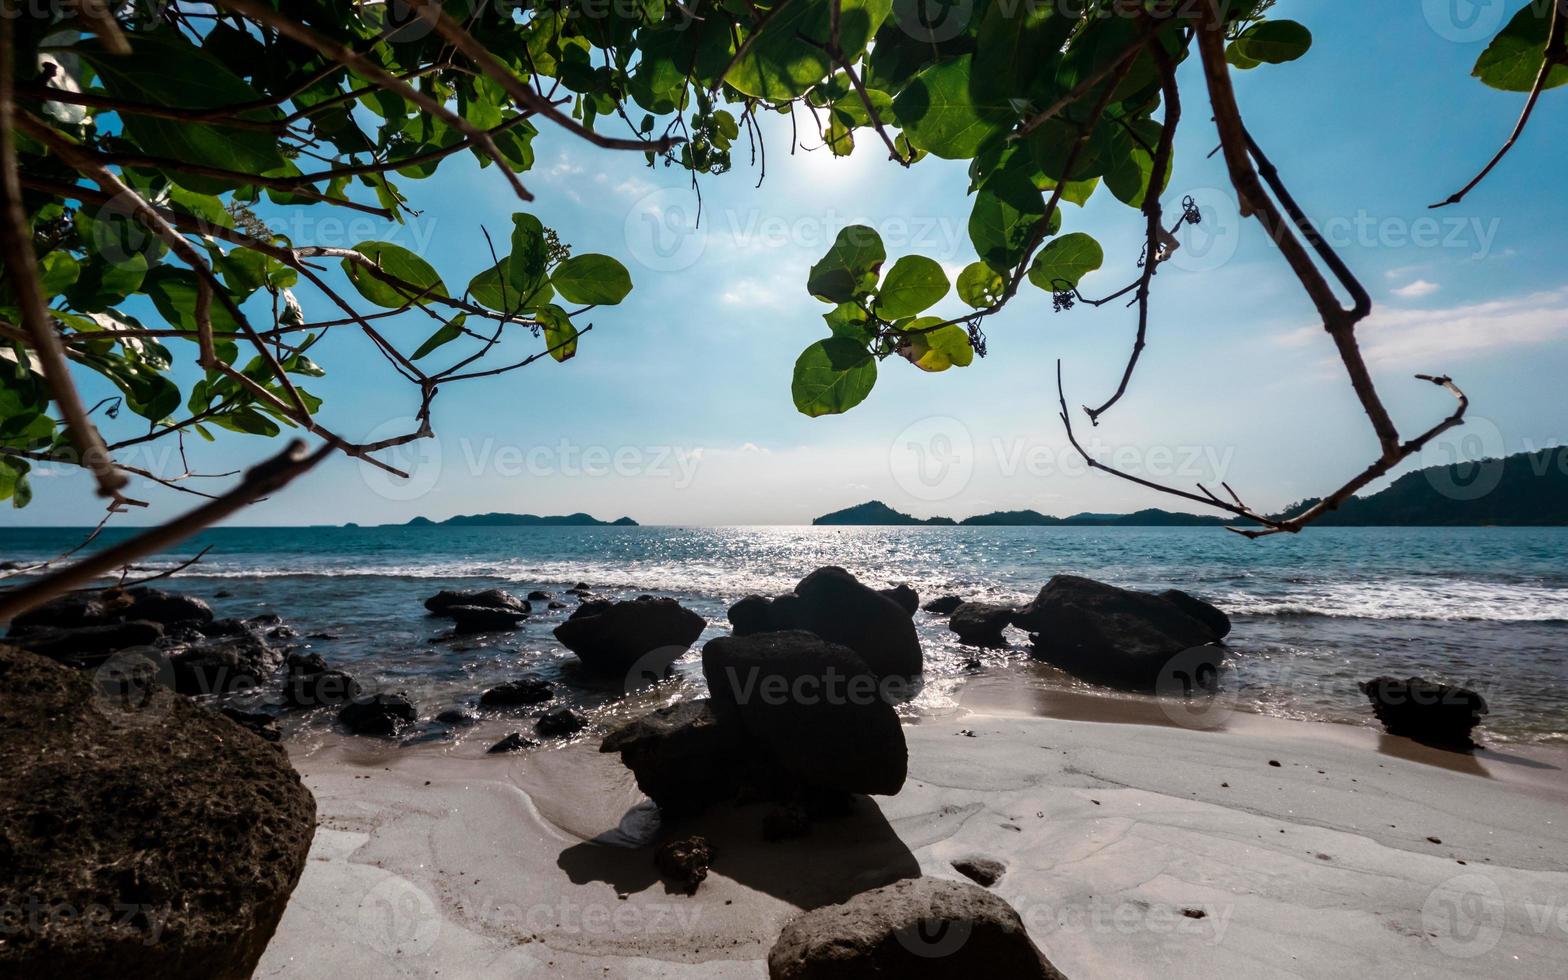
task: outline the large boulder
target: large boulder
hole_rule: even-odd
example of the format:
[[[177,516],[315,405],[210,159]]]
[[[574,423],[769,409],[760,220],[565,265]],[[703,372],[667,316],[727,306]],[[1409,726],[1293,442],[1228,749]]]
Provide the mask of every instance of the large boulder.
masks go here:
[[[970,602],[961,604],[952,614],[949,623],[949,629],[958,634],[961,644],[995,648],[1007,646],[1004,631],[1018,611],[1013,607],[993,604]]]
[[[487,590],[465,591],[442,590],[436,595],[425,600],[424,606],[432,614],[438,616],[446,616],[452,607],[479,607],[511,611],[526,615],[529,611],[528,604],[502,589],[489,589]]]
[[[672,818],[686,817],[734,796],[739,788],[738,772],[742,758],[734,731],[722,729],[708,699],[697,699],[659,708],[612,731],[601,744],[600,752],[620,752],[621,762],[631,770],[641,791],[657,804],[665,816]]]
[[[978,885],[936,878],[914,878],[862,893],[844,903],[804,912],[787,923],[768,956],[769,980],[860,980],[876,976],[906,980],[949,980],[960,977],[994,977],[1012,980],[1065,980],[1030,939],[1019,915],[1007,902]]]
[[[769,601],[752,595],[731,607],[731,620],[736,638],[776,631],[807,630],[830,642],[847,646],[861,656],[878,676],[910,677],[923,671],[923,655],[911,618],[913,610],[892,598],[859,582],[852,574],[834,565],[813,571],[796,585],[794,592]]]
[[[962,597],[955,595],[945,595],[927,602],[922,608],[926,612],[943,615],[950,615],[966,602]]]
[[[101,625],[117,621],[119,612],[129,603],[121,593],[111,595],[98,591],[68,593],[50,600],[14,617],[10,624],[10,635],[14,636],[30,630],[42,627],[68,628]]]
[[[894,708],[885,700],[875,672],[854,650],[803,631],[787,631],[744,637],[719,637],[704,646],[703,668],[715,714],[721,724],[732,723],[764,746],[782,769],[805,786],[841,793],[896,794],[902,787],[907,773],[907,746]]]
[[[605,675],[626,674],[636,666],[657,672],[677,660],[700,636],[707,623],[703,617],[683,607],[673,598],[645,598],[611,603],[601,600],[586,601],[553,631],[556,638],[576,655],[587,670]],[[647,656],[656,652],[659,664],[650,663]]]
[[[290,707],[306,709],[325,706],[338,706],[348,703],[360,695],[361,689],[357,682],[344,672],[330,668],[319,654],[294,654],[287,658],[283,695],[284,703]]]
[[[191,695],[219,694],[259,686],[270,677],[283,660],[283,653],[267,644],[261,637],[251,633],[211,638],[199,643],[171,645],[164,652],[171,668],[175,688],[179,693]]]
[[[315,802],[282,751],[222,716],[152,683],[126,700],[95,688],[89,676],[16,649],[0,648],[0,775],[7,802],[0,809],[0,908],[22,913],[8,922],[0,949],[0,977],[216,978],[238,980],[252,975],[304,867],[315,826]]]
[[[876,590],[881,595],[891,600],[912,617],[920,608],[918,593],[911,587],[903,582],[893,587]]]
[[[33,625],[14,633],[9,639],[19,647],[71,667],[95,669],[117,651],[140,646],[150,646],[163,638],[164,630],[158,623],[143,621],[105,622],[79,626]]]
[[[142,620],[156,622],[166,626],[193,625],[211,622],[215,615],[208,604],[199,598],[156,588],[142,586],[128,589],[123,592],[130,602],[121,614],[121,618],[128,620]]]
[[[1177,603],[1160,596],[1123,589],[1069,574],[1054,576],[1033,600],[1014,615],[1013,624],[1033,634],[1035,656],[1085,679],[1128,689],[1151,690],[1160,686],[1162,676],[1172,669],[1201,682],[1217,673],[1224,654],[1223,647],[1213,646],[1222,636],[1212,625],[1192,616]],[[1171,662],[1180,655],[1180,662],[1173,668]]]
[[[1175,605],[1188,615],[1209,627],[1214,633],[1217,639],[1222,639],[1231,632],[1231,623],[1228,615],[1215,606],[1178,589],[1169,589],[1159,594],[1160,597]]]
[[[1467,688],[1443,684],[1416,677],[1400,679],[1389,676],[1382,676],[1359,685],[1371,702],[1375,715],[1388,733],[1406,737],[1432,746],[1463,751],[1473,748],[1472,730],[1490,710],[1482,695]]]

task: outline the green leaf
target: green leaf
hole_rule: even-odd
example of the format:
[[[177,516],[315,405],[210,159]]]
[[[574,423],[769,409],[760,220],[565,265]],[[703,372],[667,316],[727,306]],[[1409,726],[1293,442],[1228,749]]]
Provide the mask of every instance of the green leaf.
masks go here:
[[[960,299],[967,305],[976,309],[985,308],[999,301],[1005,293],[1006,281],[985,262],[975,262],[966,267],[960,274],[957,280],[957,292]]]
[[[141,289],[148,272],[148,262],[142,254],[133,254],[127,259],[113,263],[96,256],[80,266],[77,278],[64,292],[71,307],[85,311],[99,311],[121,303],[131,294]]]
[[[399,245],[381,241],[365,241],[355,246],[354,250],[362,254],[387,275],[399,281],[400,285],[394,285],[377,276],[359,262],[345,258],[341,264],[350,281],[366,300],[384,308],[397,309],[417,302],[421,306],[427,296],[449,296],[440,277],[426,261]]]
[[[1022,261],[1034,229],[1045,216],[1045,202],[1041,191],[1018,169],[1006,168],[993,176],[977,194],[968,225],[969,236],[978,256],[994,268],[1011,269]]]
[[[1059,118],[1048,121],[1039,127],[1027,137],[1027,145],[1034,162],[1051,181],[1067,180],[1077,182],[1103,175],[1105,166],[1101,151],[1103,141],[1092,137],[1079,148],[1082,128]],[[1116,125],[1102,120],[1100,127]],[[1068,172],[1069,161],[1073,168]]]
[[[1095,239],[1085,233],[1070,233],[1047,244],[1038,254],[1028,273],[1030,281],[1047,292],[1076,288],[1083,277],[1101,267],[1104,260],[1103,250]]]
[[[552,273],[550,279],[559,295],[569,302],[586,305],[614,305],[620,303],[629,293],[633,287],[628,271],[619,261],[609,256],[595,253],[587,253],[572,257],[559,264]]]
[[[815,343],[806,348],[795,364],[791,391],[795,406],[801,413],[811,417],[843,413],[863,401],[875,384],[877,372],[876,361],[864,346],[842,337],[833,337]]]
[[[976,103],[971,92],[972,56],[965,55],[938,63],[922,71],[893,101],[894,114],[911,144],[936,156],[948,159],[966,159],[974,156],[984,141],[1002,130],[1013,116],[1007,105]]]
[[[823,317],[834,336],[841,337],[852,340],[863,346],[869,343],[875,334],[865,310],[856,303],[848,302],[839,305]]]
[[[774,11],[744,54],[725,75],[725,81],[742,93],[769,101],[781,101],[803,95],[833,70],[834,64],[822,46],[830,40],[833,0],[775,0]],[[853,64],[890,11],[893,0],[841,0],[839,40],[844,57]],[[713,32],[722,38],[729,33],[725,27]]]
[[[0,500],[10,499],[14,508],[24,508],[31,500],[32,494],[27,475],[30,470],[30,463],[26,460],[18,457],[0,454]]]
[[[954,366],[964,367],[972,363],[974,353],[967,332],[957,325],[948,325],[932,330],[908,335],[897,352],[923,371],[940,372]],[[923,317],[910,324],[909,329],[928,328],[942,322],[938,317]]]
[[[1532,2],[1525,5],[1492,41],[1476,62],[1472,74],[1490,87],[1510,92],[1527,92],[1532,90],[1543,62],[1549,33],[1551,5]],[[1552,67],[1544,86],[1546,90],[1568,83],[1568,66],[1559,65]]]
[[[985,70],[972,77],[972,91],[975,99],[985,104],[1006,105],[1013,99],[1027,100],[1040,81],[1052,79],[1064,44],[1078,21],[1057,4],[993,2],[986,10],[977,35],[975,59]]]
[[[557,362],[563,362],[573,357],[577,350],[577,340],[579,332],[564,310],[554,305],[547,305],[535,311],[535,316],[542,327],[547,350]]]
[[[516,212],[513,216],[513,231],[511,237],[512,251],[504,261],[510,288],[516,295],[527,296],[536,291],[545,280],[549,261],[547,242],[544,227],[534,215]]]
[[[75,258],[63,251],[54,251],[39,260],[39,282],[47,302],[49,298],[57,295],[76,282],[81,272],[80,265]]]
[[[1306,54],[1312,43],[1312,33],[1304,26],[1294,20],[1268,20],[1254,24],[1245,30],[1230,46],[1236,51],[1236,57],[1245,61],[1279,64],[1295,60]]]
[[[1154,167],[1153,155],[1158,146],[1163,127],[1149,119],[1130,120],[1126,126],[1115,124],[1103,131],[1103,157],[1106,162],[1105,184],[1118,199],[1134,208],[1141,208],[1149,191]],[[1164,174],[1159,182],[1159,193],[1168,184],[1173,165],[1174,154],[1170,154]]]
[[[888,273],[877,295],[876,310],[878,316],[890,320],[919,314],[944,298],[951,288],[946,274],[939,263],[925,256],[911,255],[899,259]]]
[[[421,359],[440,347],[462,336],[462,331],[456,324],[448,323],[438,328],[412,355],[411,360],[417,360]]]
[[[851,225],[841,229],[828,253],[809,271],[807,283],[808,291],[819,300],[835,304],[850,302],[874,289],[887,253],[876,229],[861,225]]]
[[[197,47],[172,28],[160,32],[135,31],[130,55],[109,54],[97,40],[89,40],[73,47],[94,69],[111,97],[160,105],[176,105],[195,110],[216,108],[259,100],[259,93],[220,61]],[[149,154],[206,166],[258,175],[285,165],[276,137],[263,131],[182,122],[127,112],[121,118],[125,134]],[[171,173],[171,179],[195,190],[225,189],[236,184]],[[256,110],[242,114],[244,118],[254,121],[280,118],[275,110]]]

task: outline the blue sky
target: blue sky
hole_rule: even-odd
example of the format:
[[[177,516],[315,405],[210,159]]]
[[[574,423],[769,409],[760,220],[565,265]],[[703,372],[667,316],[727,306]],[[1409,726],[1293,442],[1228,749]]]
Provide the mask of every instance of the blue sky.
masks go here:
[[[1049,513],[1189,507],[1079,466],[1056,419],[1055,359],[1063,359],[1070,405],[1101,401],[1114,388],[1132,339],[1135,313],[1116,304],[1053,314],[1049,296],[1031,289],[986,325],[990,357],[935,376],[890,359],[868,401],[846,415],[809,420],[795,412],[788,393],[793,362],[806,345],[825,335],[824,306],[805,293],[805,273],[845,223],[879,228],[892,257],[920,251],[956,272],[970,261],[964,167],[929,158],[907,172],[887,161],[867,131],[850,159],[831,159],[800,117],[801,147],[791,154],[788,119],[771,120],[762,188],[741,140],[733,173],[704,180],[702,230],[673,236],[697,203],[683,172],[594,148],[547,127],[538,139],[530,209],[576,250],[615,254],[630,268],[636,289],[622,306],[595,311],[577,358],[444,390],[435,405],[436,440],[402,459],[418,468],[413,484],[395,484],[349,459],[335,459],[236,523],[376,523],[492,510],[630,516],[649,524],[795,523],[872,497],[924,516],[1031,507]],[[1561,251],[1568,210],[1557,147],[1568,145],[1568,94],[1549,92],[1513,155],[1461,206],[1427,210],[1467,180],[1508,134],[1523,97],[1484,88],[1468,70],[1514,1],[1475,5],[1476,27],[1449,17],[1449,0],[1358,5],[1355,17],[1335,0],[1282,0],[1275,12],[1307,23],[1317,40],[1305,60],[1240,74],[1236,86],[1250,127],[1303,204],[1370,289],[1378,308],[1360,334],[1384,396],[1407,437],[1451,411],[1449,396],[1409,377],[1416,372],[1451,373],[1472,397],[1472,422],[1422,456],[1423,464],[1558,445],[1567,431],[1568,283]],[[1187,103],[1167,212],[1192,193],[1206,219],[1156,281],[1149,345],[1128,396],[1093,430],[1078,416],[1079,435],[1105,459],[1178,484],[1225,479],[1255,506],[1272,509],[1334,487],[1375,457],[1375,443],[1311,307],[1259,226],[1236,217],[1193,60],[1181,69]],[[454,285],[490,264],[480,226],[503,241],[518,204],[500,177],[462,156],[429,180],[404,184],[421,216],[394,230],[375,219],[278,208],[266,213],[299,243],[389,238],[422,253]],[[327,400],[323,420],[349,436],[368,436],[410,414],[416,399],[362,338],[344,328],[316,350],[331,375],[309,386]],[[1102,191],[1083,211],[1069,206],[1065,229],[1091,232],[1106,247],[1107,267],[1084,281],[1085,293],[1109,292],[1133,280],[1142,235],[1140,217]],[[91,524],[99,506],[79,473],[40,473],[32,507],[0,516],[3,524]],[[267,440],[235,436],[189,446],[195,469],[226,471],[268,454]],[[194,498],[142,486],[153,506],[125,523],[150,522],[190,506]],[[428,321],[410,315],[390,329],[409,350],[429,333]],[[326,300],[301,289],[308,317],[326,317]],[[540,346],[524,334],[510,351]],[[177,468],[177,458],[137,461]],[[953,296],[937,312],[962,311]]]

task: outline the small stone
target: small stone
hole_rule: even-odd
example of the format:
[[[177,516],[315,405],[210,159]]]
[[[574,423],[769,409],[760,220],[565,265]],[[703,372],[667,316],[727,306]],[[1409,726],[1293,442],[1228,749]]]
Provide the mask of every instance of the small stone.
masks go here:
[[[1269,760],[1268,764],[1269,766],[1278,768],[1282,765],[1279,761],[1275,760]]]
[[[972,856],[954,860],[951,867],[983,887],[991,887],[1005,874],[1006,866],[1000,861],[982,857]]]
[[[673,882],[688,894],[694,894],[701,883],[705,879],[714,856],[712,848],[706,839],[698,834],[689,837],[668,841],[659,848],[655,855],[655,866],[664,877]]]
[[[566,706],[560,706],[546,712],[537,719],[535,729],[539,735],[548,737],[572,735],[586,727],[587,721],[581,714]]]
[[[498,741],[487,749],[487,754],[509,753],[534,747],[537,743],[525,737],[519,732],[513,732]]]

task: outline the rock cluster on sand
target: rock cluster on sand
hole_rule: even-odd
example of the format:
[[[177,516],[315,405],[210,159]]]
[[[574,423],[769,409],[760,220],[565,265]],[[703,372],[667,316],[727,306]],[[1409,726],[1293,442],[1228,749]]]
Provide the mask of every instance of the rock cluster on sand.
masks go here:
[[[89,676],[29,653],[0,646],[0,784],[5,785],[6,805],[0,808],[0,907],[16,912],[0,945],[0,975],[22,977],[249,978],[269,940],[304,867],[315,824],[315,802],[282,751],[222,716],[155,684],[133,689],[99,690]],[[116,707],[127,696],[135,701],[121,712]]]
[[[1063,976],[1031,941],[1017,912],[1005,901],[977,885],[934,878],[914,878],[862,893],[841,904],[808,911],[789,921],[768,956],[769,980],[857,980],[868,977],[895,977],[904,980],[951,980],[955,978],[1007,978],[1011,980],[1063,980]]]
[[[1223,659],[1224,648],[1216,645],[1229,631],[1229,622],[1223,611],[1176,590],[1159,595],[1130,591],[1076,576],[1060,575],[1053,577],[1035,599],[1016,613],[1012,624],[1031,633],[1036,656],[1084,679],[1135,690],[1154,690],[1168,679],[1194,686],[1212,682]]]
[[[1472,730],[1489,711],[1486,701],[1480,694],[1470,689],[1443,684],[1416,677],[1400,679],[1389,676],[1382,676],[1359,685],[1371,702],[1375,715],[1388,733],[1403,736],[1432,746],[1463,751],[1473,748]]]
[[[923,655],[911,617],[913,610],[908,600],[918,601],[911,589],[901,602],[861,583],[844,569],[828,565],[813,572],[799,582],[793,592],[771,599],[755,595],[745,597],[730,608],[729,617],[736,637],[788,630],[804,630],[855,651],[878,676],[911,677],[923,670]]]
[[[712,639],[703,650],[703,668],[712,697],[659,709],[610,733],[600,751],[619,752],[641,788],[670,817],[687,816],[719,802],[739,797],[798,803],[817,813],[833,812],[853,793],[896,794],[902,786],[907,772],[907,751],[901,726],[873,671],[854,651],[801,630]]]
[[[502,632],[516,629],[531,613],[531,605],[501,588],[475,591],[461,591],[443,590],[425,601],[424,606],[432,615],[451,619],[454,624],[454,632],[459,635],[487,632]]]
[[[685,608],[672,598],[641,597],[630,601],[586,600],[554,632],[555,637],[576,655],[588,671],[604,675],[625,675],[636,668],[644,672],[661,672],[683,654],[697,641],[707,624],[703,617]]]

